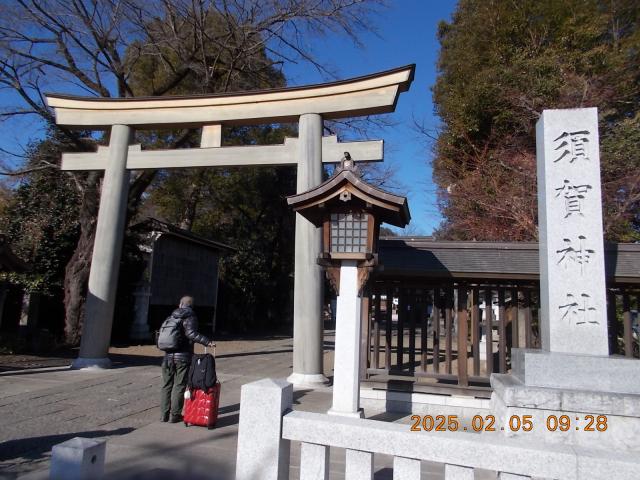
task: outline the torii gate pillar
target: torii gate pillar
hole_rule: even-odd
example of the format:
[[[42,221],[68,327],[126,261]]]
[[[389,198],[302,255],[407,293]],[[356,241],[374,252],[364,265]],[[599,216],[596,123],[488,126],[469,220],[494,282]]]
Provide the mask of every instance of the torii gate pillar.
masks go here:
[[[85,310],[83,330],[79,357],[72,364],[73,369],[90,368],[108,368],[112,365],[107,353],[109,348],[119,269],[125,224],[129,183],[129,170],[127,170],[127,157],[133,131],[131,127],[124,125],[113,125],[110,132],[109,157],[102,184],[99,208]],[[90,336],[83,332],[91,332]]]
[[[294,297],[294,327],[293,372],[287,380],[296,385],[319,385],[327,381],[323,374],[323,329],[321,316],[323,293],[323,270],[317,263],[317,256],[321,250],[321,232],[300,214],[296,213],[295,260]],[[322,136],[323,122],[320,114],[303,114],[299,118],[297,193],[302,193],[322,183]]]

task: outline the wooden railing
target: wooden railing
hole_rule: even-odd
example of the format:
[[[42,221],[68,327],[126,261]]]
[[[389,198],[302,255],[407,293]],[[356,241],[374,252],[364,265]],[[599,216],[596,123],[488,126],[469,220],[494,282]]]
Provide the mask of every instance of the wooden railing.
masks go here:
[[[368,317],[362,326],[366,343],[363,358],[363,372],[366,379],[374,379],[378,376],[395,377],[411,377],[422,382],[429,378],[434,383],[456,384],[461,387],[472,385],[488,385],[491,373],[507,373],[511,367],[511,348],[540,348],[538,324],[539,292],[537,284],[469,282],[424,283],[372,282],[365,303],[365,311]],[[638,301],[640,292],[637,288],[611,287],[608,291],[608,317],[611,341],[611,353],[638,358]]]

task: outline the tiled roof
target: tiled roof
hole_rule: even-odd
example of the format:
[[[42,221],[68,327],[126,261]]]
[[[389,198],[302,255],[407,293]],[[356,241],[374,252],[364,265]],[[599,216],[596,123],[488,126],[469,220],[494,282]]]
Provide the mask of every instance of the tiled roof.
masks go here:
[[[379,278],[408,277],[494,278],[532,280],[539,280],[538,242],[482,242],[436,241],[428,237],[386,237],[379,241],[379,263],[384,267],[378,274]],[[640,244],[608,243],[605,247],[605,265],[608,278],[615,278],[616,282],[640,283]]]
[[[203,245],[203,246],[224,252],[228,252],[235,251],[235,248],[223,243],[202,237],[191,232],[180,228],[171,224],[159,220],[154,218],[149,218],[132,227],[134,230],[155,231],[181,238],[185,240]]]

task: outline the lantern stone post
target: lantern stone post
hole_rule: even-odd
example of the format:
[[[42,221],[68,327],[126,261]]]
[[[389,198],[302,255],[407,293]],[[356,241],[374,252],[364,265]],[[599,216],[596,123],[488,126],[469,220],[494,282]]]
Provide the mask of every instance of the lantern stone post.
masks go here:
[[[338,296],[337,301],[336,334],[334,363],[333,404],[328,414],[357,417],[362,417],[362,411],[359,407],[362,290],[372,269],[377,263],[377,241],[380,223],[384,222],[403,228],[409,221],[410,216],[406,198],[391,194],[366,183],[361,178],[348,152],[332,177],[312,190],[288,197],[288,202],[296,212],[317,227],[322,227],[322,250],[317,262],[325,268],[329,279]]]
[[[340,288],[337,301],[335,347],[334,364],[333,399],[332,407],[328,413],[338,415],[362,417],[362,410],[359,406],[360,380],[359,373],[361,322],[360,323],[362,301],[358,291],[358,268],[356,260],[342,260],[340,267]],[[334,367],[339,365],[339,369]]]

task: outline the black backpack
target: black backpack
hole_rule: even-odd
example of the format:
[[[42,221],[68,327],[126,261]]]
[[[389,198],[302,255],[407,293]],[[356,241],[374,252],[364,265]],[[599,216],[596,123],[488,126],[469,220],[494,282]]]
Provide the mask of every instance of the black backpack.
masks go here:
[[[157,341],[157,347],[161,350],[169,352],[179,349],[184,340],[184,336],[182,324],[182,318],[177,318],[171,315],[161,325]]]
[[[211,354],[194,354],[192,359],[188,376],[188,385],[189,389],[197,389],[205,391],[215,386],[217,382],[215,359]]]

